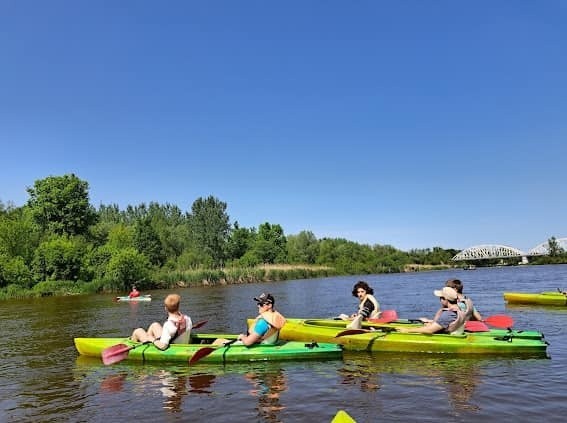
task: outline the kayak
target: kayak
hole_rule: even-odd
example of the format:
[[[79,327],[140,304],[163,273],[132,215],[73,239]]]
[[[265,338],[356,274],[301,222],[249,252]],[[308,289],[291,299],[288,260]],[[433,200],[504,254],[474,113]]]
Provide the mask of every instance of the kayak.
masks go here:
[[[465,333],[474,333],[479,336],[500,337],[511,336],[517,338],[540,339],[544,338],[543,333],[533,330],[496,329],[492,328],[487,331],[467,331],[465,328]],[[409,327],[416,327],[423,326],[423,322],[416,320],[402,319],[398,319],[389,323],[375,323],[367,321],[362,322],[362,329],[376,329],[387,328]],[[327,319],[291,319],[286,320],[295,323],[303,322],[304,326],[320,326],[338,328],[336,329],[345,330],[350,321]]]
[[[152,301],[151,294],[145,294],[147,295],[142,295],[138,297],[120,296],[115,297],[115,301],[123,302],[126,301],[134,302],[145,301]]]
[[[339,410],[331,421],[331,423],[356,423],[356,422],[347,412],[343,410]]]
[[[556,306],[563,306],[567,305],[567,297],[566,295],[556,291],[549,291],[551,292],[531,293],[509,292],[503,292],[504,299],[509,303],[522,304],[532,304]]]
[[[519,355],[541,355],[545,357],[548,343],[542,337],[535,339],[517,337],[513,335],[495,336],[489,336],[479,333],[466,333],[462,335],[408,333],[395,332],[395,327],[378,327],[374,331],[370,330],[355,334],[336,337],[345,328],[320,324],[320,320],[312,319],[288,319],[285,325],[280,331],[280,339],[291,341],[336,343],[342,345],[345,350],[352,351],[425,353],[470,354]]]
[[[232,345],[215,347],[215,351],[199,360],[198,363],[214,363],[289,360],[322,359],[342,359],[342,347],[333,343],[307,343],[301,342],[279,341],[276,345],[258,344],[248,347],[241,345]],[[236,335],[214,334],[192,334],[191,339],[193,343],[189,344],[172,344],[164,351],[158,349],[152,344],[146,344],[136,343],[123,338],[74,338],[75,346],[80,355],[96,357],[102,357],[102,352],[107,348],[120,344],[130,347],[136,347],[129,351],[126,360],[149,362],[153,361],[160,362],[186,362],[199,350],[205,347],[211,347],[211,343],[218,338],[230,340],[236,339]]]

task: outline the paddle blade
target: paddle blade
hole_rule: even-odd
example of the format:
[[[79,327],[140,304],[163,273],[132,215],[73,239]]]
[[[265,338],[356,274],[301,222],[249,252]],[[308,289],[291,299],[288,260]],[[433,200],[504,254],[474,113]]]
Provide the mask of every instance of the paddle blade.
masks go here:
[[[121,361],[127,357],[129,351],[133,348],[123,344],[118,344],[113,346],[109,347],[102,351],[102,360],[105,365],[110,365]]]
[[[514,325],[514,321],[513,320],[510,316],[504,315],[495,315],[487,317],[484,321],[484,322],[491,326],[493,326],[499,328],[503,328],[505,329],[510,328]]]
[[[390,323],[397,320],[398,318],[397,312],[394,310],[383,310],[379,319],[368,319],[369,322],[376,323]]]
[[[196,351],[190,359],[188,363],[190,365],[191,365],[195,363],[201,359],[209,355],[213,352],[217,350],[217,348],[209,347],[205,347]]]
[[[465,330],[469,331],[470,332],[488,332],[490,329],[486,324],[480,321],[467,321],[465,324]]]

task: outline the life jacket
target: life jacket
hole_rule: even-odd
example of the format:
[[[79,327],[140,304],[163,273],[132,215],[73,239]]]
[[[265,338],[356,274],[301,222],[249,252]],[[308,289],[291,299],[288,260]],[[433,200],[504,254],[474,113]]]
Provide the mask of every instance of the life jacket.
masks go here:
[[[262,313],[256,318],[254,322],[250,328],[251,331],[255,325],[256,321],[262,318],[268,323],[270,327],[266,333],[261,337],[261,343],[266,344],[274,344],[278,341],[279,333],[280,329],[285,325],[286,321],[285,317],[277,311],[273,310],[274,311],[266,311]]]
[[[447,327],[447,332],[452,335],[461,335],[464,333],[465,323],[468,319],[467,318],[467,313],[460,308],[456,309],[458,310],[447,309],[455,313],[456,313],[456,317],[454,321],[450,323],[448,329]],[[471,313],[472,315],[472,310]]]
[[[176,329],[176,333],[172,337],[170,343],[188,343],[190,335],[190,329],[187,328],[187,323],[188,317],[182,313],[178,313],[177,318],[168,318],[168,320],[175,324]],[[177,342],[173,342],[176,340],[177,338]]]
[[[129,293],[129,297],[132,298],[138,297],[140,296],[140,292],[137,290],[133,290]]]
[[[380,307],[378,302],[374,296],[370,294],[366,294],[360,302],[359,306],[358,313],[364,315],[363,311],[365,302],[368,300],[374,305],[374,308],[370,315],[365,317],[365,321],[367,319],[376,319],[380,317]]]

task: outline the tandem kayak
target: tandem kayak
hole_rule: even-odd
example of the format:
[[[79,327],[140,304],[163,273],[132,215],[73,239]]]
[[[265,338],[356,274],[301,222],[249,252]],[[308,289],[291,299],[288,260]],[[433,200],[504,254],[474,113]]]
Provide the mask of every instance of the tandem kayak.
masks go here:
[[[280,339],[291,341],[337,343],[343,346],[344,350],[353,351],[427,353],[470,354],[509,355],[537,355],[545,356],[548,344],[542,336],[536,339],[522,338],[513,335],[495,336],[489,336],[479,333],[466,333],[461,335],[406,333],[396,332],[394,328],[377,328],[373,331],[344,336],[336,337],[344,328],[319,324],[320,320],[287,319],[286,325],[280,330]]]
[[[258,344],[248,347],[241,345],[232,345],[215,347],[215,351],[198,361],[202,363],[213,363],[290,360],[321,359],[342,359],[342,347],[333,343],[311,343],[283,341],[279,341],[276,345]],[[158,349],[152,344],[142,344],[119,338],[75,338],[74,342],[78,353],[85,356],[102,357],[103,350],[116,345],[121,344],[131,347],[135,347],[128,352],[127,360],[139,361],[174,362],[186,362],[199,350],[210,345],[216,338],[223,338],[229,340],[234,339],[237,335],[213,334],[192,334],[191,339],[194,343],[188,344],[172,344],[164,351]]]
[[[562,306],[567,305],[567,296],[561,292],[553,291],[548,292],[534,293],[506,292],[503,293],[504,298],[508,303],[521,304],[535,304],[539,305]]]
[[[511,336],[516,338],[539,339],[544,339],[543,333],[533,330],[493,329],[485,331],[469,331],[465,330],[465,333],[474,333],[479,336],[500,337]],[[319,326],[335,328],[341,330],[345,330],[350,321],[327,319],[295,319],[291,318],[286,320],[295,323],[299,323],[303,322],[303,326],[315,328]],[[362,322],[362,329],[375,329],[379,330],[383,328],[412,327],[424,326],[422,322],[417,320],[399,319],[389,323],[375,323],[367,321]]]
[[[147,301],[151,301],[152,299],[151,294],[145,294],[147,295],[142,295],[138,297],[120,296],[115,297],[115,301],[122,302],[134,302]]]

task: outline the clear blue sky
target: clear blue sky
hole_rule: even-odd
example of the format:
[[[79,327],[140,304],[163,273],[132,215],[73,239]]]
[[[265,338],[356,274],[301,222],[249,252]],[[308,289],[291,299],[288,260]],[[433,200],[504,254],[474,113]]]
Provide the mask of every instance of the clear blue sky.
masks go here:
[[[480,244],[506,244],[526,251],[553,236],[567,238],[567,3],[563,1],[332,1],[144,1],[4,0],[0,2],[0,201],[20,206],[29,199],[25,188],[48,176],[73,173],[89,183],[91,204],[135,205],[152,202],[175,204],[187,212],[196,198],[212,195],[227,203],[231,221],[250,228],[266,222],[281,224],[287,235],[309,230],[319,237],[340,237],[366,244],[389,244],[401,249],[440,247],[461,249]]]

